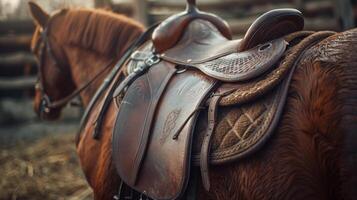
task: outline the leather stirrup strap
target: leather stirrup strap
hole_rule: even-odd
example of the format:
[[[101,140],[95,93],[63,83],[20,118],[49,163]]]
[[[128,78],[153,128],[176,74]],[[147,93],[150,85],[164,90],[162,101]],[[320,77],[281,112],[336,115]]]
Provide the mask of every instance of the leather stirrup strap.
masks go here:
[[[200,164],[202,180],[204,188],[205,188],[208,192],[210,188],[209,171],[209,162],[210,144],[211,138],[215,130],[218,106],[221,99],[223,97],[233,92],[234,90],[235,89],[223,88],[219,93],[215,94],[212,95],[211,99],[209,99],[208,116],[208,123],[206,133],[204,137],[203,142],[201,147]]]
[[[216,95],[218,96],[213,96],[210,101],[208,111],[208,124],[206,132],[201,149],[201,158],[200,162],[201,169],[201,173],[203,185],[206,190],[209,191],[210,186],[209,173],[209,168],[208,170],[209,164],[209,158],[210,140],[215,128],[217,111],[218,103],[221,98],[221,96]]]

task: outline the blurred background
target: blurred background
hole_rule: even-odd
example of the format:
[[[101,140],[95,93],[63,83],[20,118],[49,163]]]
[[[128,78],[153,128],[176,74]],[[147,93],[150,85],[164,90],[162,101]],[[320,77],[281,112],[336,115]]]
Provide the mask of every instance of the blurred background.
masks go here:
[[[91,193],[82,174],[75,151],[74,139],[83,109],[78,107],[67,106],[60,121],[53,122],[42,122],[32,110],[32,99],[37,70],[36,61],[30,50],[30,42],[34,27],[29,14],[27,4],[28,0],[0,0],[0,176],[0,199],[91,199]],[[302,11],[306,20],[305,30],[330,30],[341,31],[355,27],[357,20],[357,0],[219,0],[198,0],[199,9],[214,13],[226,19],[230,25],[236,38],[242,37],[256,17],[270,9],[287,7],[296,8]],[[173,14],[183,10],[185,6],[185,0],[50,0],[35,0],[48,12],[63,8],[85,7],[106,9],[132,17],[147,25],[160,21]]]

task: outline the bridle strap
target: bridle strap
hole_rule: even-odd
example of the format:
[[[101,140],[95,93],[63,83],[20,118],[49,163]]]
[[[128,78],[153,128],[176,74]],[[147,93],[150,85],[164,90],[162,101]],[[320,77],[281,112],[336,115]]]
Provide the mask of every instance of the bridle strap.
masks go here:
[[[57,109],[62,107],[79,95],[80,93],[88,87],[113,65],[115,64],[115,59],[113,59],[101,70],[91,79],[86,83],[74,91],[69,95],[59,100],[53,101],[52,101],[46,93],[43,87],[44,87],[42,82],[43,76],[41,70],[41,69],[39,69],[40,72],[39,77],[40,75],[39,80],[37,88],[41,89],[42,101],[42,105],[45,112],[50,110],[48,109]],[[40,54],[41,54],[40,68],[41,68],[42,67],[44,52],[48,52],[47,53],[51,60],[55,65],[58,70],[63,71],[63,69],[59,64],[58,60],[55,56],[49,40],[48,33],[48,27],[46,27],[42,33],[41,32],[42,36],[41,38],[43,45],[43,47]]]
[[[51,103],[50,99],[46,100],[48,101],[46,107],[52,109],[54,109],[62,107],[65,105],[77,96],[84,90],[88,87],[94,82],[106,71],[113,65],[115,61],[113,60],[109,63],[91,79],[86,83],[67,96],[62,99],[52,102]]]

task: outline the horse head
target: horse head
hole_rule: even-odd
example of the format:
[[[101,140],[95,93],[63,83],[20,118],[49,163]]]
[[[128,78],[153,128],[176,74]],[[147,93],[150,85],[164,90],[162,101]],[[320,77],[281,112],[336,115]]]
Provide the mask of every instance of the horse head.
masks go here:
[[[75,89],[66,55],[62,45],[57,38],[60,33],[62,19],[61,18],[66,11],[67,10],[62,10],[51,15],[45,12],[40,6],[33,2],[29,2],[29,6],[32,17],[36,25],[36,29],[32,39],[31,48],[32,52],[35,54],[38,60],[38,80],[35,88],[34,107],[35,111],[41,118],[49,120],[54,120],[59,117],[62,109],[68,101],[66,99]]]

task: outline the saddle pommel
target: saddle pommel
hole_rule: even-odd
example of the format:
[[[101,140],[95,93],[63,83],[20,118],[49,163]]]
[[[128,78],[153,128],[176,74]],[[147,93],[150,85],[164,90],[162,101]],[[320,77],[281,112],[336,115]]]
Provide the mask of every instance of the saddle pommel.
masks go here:
[[[258,19],[257,18],[248,30],[245,35],[238,50],[241,52],[248,50],[260,44],[282,37],[286,35],[297,31],[301,31],[304,27],[304,20],[303,16],[301,12],[295,9],[275,9],[261,15]]]
[[[196,0],[187,0],[187,5],[192,5],[196,6]]]
[[[231,30],[230,29],[228,23],[221,18],[213,14],[202,12],[197,9],[195,0],[187,0],[187,7],[185,11],[181,13],[172,16],[164,21],[158,26],[154,32],[152,37],[153,43],[157,53],[162,53],[167,50],[175,46],[180,39],[189,23],[196,19],[201,19],[206,20],[212,23],[219,31],[222,35],[228,39],[232,38]]]

